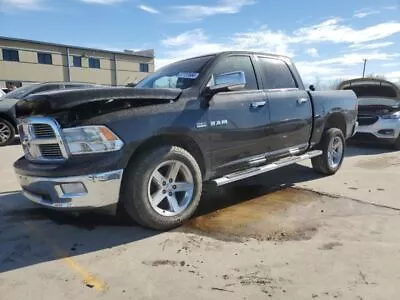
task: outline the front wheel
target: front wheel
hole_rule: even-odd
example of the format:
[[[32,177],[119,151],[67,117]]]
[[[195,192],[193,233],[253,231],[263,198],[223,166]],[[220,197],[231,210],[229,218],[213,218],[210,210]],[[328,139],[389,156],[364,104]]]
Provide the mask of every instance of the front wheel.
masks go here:
[[[199,203],[202,189],[202,176],[201,171],[196,161],[192,155],[184,149],[173,146],[165,146],[154,150],[150,153],[141,157],[131,164],[125,172],[122,190],[122,203],[128,216],[141,225],[149,228],[163,230],[170,229],[180,225],[184,221],[190,218],[195,211]]]
[[[312,165],[315,171],[322,174],[327,175],[332,175],[336,173],[340,168],[344,158],[345,148],[345,139],[341,129],[331,128],[325,132],[320,144],[319,149],[323,151],[322,155],[312,159]]]

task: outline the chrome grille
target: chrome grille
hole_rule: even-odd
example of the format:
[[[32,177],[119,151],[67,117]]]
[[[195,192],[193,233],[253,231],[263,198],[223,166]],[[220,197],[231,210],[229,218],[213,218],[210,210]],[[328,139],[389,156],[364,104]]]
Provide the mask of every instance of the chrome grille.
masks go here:
[[[61,131],[57,123],[54,119],[43,117],[30,117],[20,121],[18,128],[22,145],[24,150],[26,159],[37,162],[51,162],[62,161],[68,158],[68,155],[61,136]]]
[[[55,159],[53,158],[59,159],[63,157],[62,154],[59,144],[42,144],[40,145],[39,146],[40,152],[42,156],[42,157]]]
[[[35,136],[36,137],[51,138],[55,137],[55,134],[51,126],[47,124],[42,124],[38,123],[40,124],[32,124],[33,132]]]

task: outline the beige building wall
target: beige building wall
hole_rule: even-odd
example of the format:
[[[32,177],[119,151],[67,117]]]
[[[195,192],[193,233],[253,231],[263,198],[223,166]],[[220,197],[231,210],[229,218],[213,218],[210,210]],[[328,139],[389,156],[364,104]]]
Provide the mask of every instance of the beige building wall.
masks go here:
[[[34,82],[59,81],[73,81],[93,83],[105,85],[125,85],[129,83],[136,82],[147,76],[150,72],[154,72],[154,57],[139,56],[131,53],[120,53],[94,49],[90,49],[54,44],[44,44],[30,41],[9,39],[0,37],[0,87],[4,87],[7,81],[17,81],[26,84]],[[2,56],[2,49],[11,49],[18,50],[19,56],[19,62],[5,61]],[[38,64],[38,52],[48,53],[52,55],[52,65]],[[96,58],[100,60],[100,69],[92,68],[89,67],[89,58]],[[82,65],[79,67],[73,65],[73,56],[81,57]],[[140,63],[148,64],[149,72],[140,72]]]

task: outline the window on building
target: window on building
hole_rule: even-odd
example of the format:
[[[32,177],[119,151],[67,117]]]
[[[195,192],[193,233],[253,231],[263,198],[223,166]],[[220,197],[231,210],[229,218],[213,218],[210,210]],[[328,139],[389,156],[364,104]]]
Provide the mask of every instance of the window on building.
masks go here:
[[[73,66],[76,67],[82,67],[82,57],[80,56],[73,56]]]
[[[149,72],[149,64],[145,63],[140,63],[140,72]]]
[[[260,65],[262,73],[263,84],[265,89],[276,89],[297,88],[296,83],[290,70],[284,61],[277,59],[263,57],[259,57]]]
[[[51,65],[52,63],[52,55],[49,53],[45,53],[39,52],[37,53],[38,59],[38,63],[41,64],[46,64]]]
[[[100,68],[100,59],[98,58],[94,58],[90,57],[89,60],[89,68],[101,69]]]
[[[11,49],[2,49],[3,60],[6,61],[14,61],[18,62],[19,60],[19,52],[17,50]]]

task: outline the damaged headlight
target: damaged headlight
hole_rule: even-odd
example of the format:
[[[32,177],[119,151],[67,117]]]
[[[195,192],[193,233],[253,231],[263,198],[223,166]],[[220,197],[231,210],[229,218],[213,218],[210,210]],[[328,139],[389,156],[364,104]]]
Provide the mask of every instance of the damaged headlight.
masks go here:
[[[385,115],[381,116],[383,120],[384,119],[400,119],[400,111],[394,113],[393,114],[387,115]]]
[[[82,126],[84,127],[79,127],[63,129],[64,138],[68,146],[69,150],[71,154],[82,154],[95,153],[115,151],[120,150],[124,145],[122,141],[111,130],[104,126]]]

